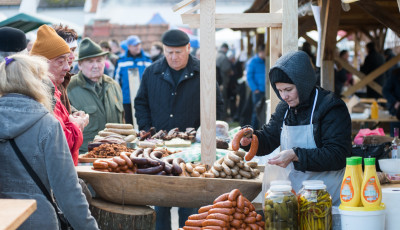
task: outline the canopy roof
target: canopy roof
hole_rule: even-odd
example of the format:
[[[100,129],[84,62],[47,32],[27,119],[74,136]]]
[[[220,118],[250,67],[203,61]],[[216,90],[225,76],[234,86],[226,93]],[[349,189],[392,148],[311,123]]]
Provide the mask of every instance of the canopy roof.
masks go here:
[[[51,22],[43,20],[37,17],[23,13],[20,13],[16,15],[5,20],[0,22],[0,27],[4,27],[6,26],[16,28],[21,30],[26,33],[33,30],[37,29],[39,27],[44,24],[51,24]]]

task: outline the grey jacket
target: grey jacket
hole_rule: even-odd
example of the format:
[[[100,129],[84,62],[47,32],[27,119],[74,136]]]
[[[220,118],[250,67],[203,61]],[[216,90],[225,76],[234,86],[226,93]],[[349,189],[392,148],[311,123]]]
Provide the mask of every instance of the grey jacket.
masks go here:
[[[0,183],[0,198],[33,199],[37,200],[37,210],[23,223],[19,229],[58,229],[58,221],[54,209],[18,159],[8,140],[14,138],[17,145],[48,190],[51,188],[59,206],[74,229],[98,229],[97,223],[90,213],[88,204],[82,192],[67,143],[61,126],[54,116],[42,105],[29,97],[18,94],[8,94],[0,98],[0,166],[1,170]]]

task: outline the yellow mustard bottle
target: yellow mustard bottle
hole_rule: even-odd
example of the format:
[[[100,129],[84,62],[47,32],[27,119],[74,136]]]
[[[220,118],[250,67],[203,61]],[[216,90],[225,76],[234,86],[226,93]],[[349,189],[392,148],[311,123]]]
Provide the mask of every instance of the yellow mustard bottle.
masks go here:
[[[357,166],[356,164],[357,170],[357,174],[359,178],[360,184],[360,188],[361,189],[361,185],[363,178],[362,160],[364,158],[357,156],[353,156],[355,157],[350,157],[357,160]],[[360,201],[358,207],[362,207],[363,206],[361,201],[361,197],[360,198]],[[361,196],[361,191],[361,190],[360,191],[360,196]]]
[[[382,197],[382,193],[381,186],[379,180],[377,176],[375,164],[375,158],[364,158],[364,164],[365,166],[364,175],[361,187],[361,200],[364,207],[379,207],[381,203]]]
[[[361,181],[359,175],[359,173],[357,167],[357,159],[351,158],[346,158],[346,167],[344,176],[341,187],[340,192],[341,205],[346,206],[354,207],[358,207],[360,203],[361,189],[360,191],[361,185]]]
[[[375,99],[372,103],[371,108],[371,119],[378,119],[379,117],[379,107]]]

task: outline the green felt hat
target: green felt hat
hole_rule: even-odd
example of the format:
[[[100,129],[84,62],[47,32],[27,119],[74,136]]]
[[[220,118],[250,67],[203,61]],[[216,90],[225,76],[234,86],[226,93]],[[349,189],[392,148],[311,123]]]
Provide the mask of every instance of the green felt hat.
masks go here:
[[[101,47],[89,38],[84,38],[81,42],[79,48],[79,52],[78,61],[89,58],[101,56],[105,55],[109,53],[108,51],[103,51]]]

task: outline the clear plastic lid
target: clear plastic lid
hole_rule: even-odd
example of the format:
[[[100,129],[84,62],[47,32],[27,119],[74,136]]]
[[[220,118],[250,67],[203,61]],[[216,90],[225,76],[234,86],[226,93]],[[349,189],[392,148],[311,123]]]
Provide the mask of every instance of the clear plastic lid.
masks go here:
[[[291,192],[292,188],[290,185],[273,185],[275,186],[271,186],[270,189],[271,192]]]
[[[317,184],[323,184],[325,183],[321,180],[306,180],[302,182],[302,184],[303,186]]]
[[[304,189],[309,190],[315,190],[322,189],[326,189],[326,185],[324,184],[308,184],[304,186]]]
[[[271,187],[272,186],[277,185],[290,185],[291,187],[291,181],[287,180],[274,180],[270,182]]]

